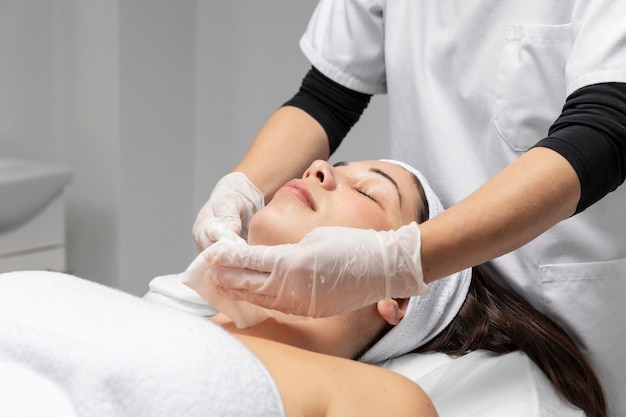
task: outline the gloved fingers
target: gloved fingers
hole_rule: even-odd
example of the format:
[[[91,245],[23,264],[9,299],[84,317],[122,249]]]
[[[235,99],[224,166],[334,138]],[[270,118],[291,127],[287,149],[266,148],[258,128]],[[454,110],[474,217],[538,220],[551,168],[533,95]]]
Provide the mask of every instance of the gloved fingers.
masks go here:
[[[216,287],[220,287],[225,290],[236,290],[244,292],[253,292],[259,294],[275,296],[274,291],[266,285],[269,277],[269,273],[254,271],[245,269],[225,267],[217,267],[208,265],[203,274],[203,278],[205,283]]]
[[[240,235],[240,227],[233,227],[233,223],[217,218],[212,218],[207,225],[207,237],[214,243],[221,240],[233,243],[246,243],[244,239]]]
[[[252,293],[246,290],[234,288],[228,288],[217,286],[215,289],[217,294],[223,297],[236,301],[247,301],[251,303],[262,307],[272,309],[276,304],[277,297],[273,295],[269,295],[256,293]]]
[[[237,245],[222,239],[202,252],[204,267],[202,278],[203,283],[220,288],[225,297],[243,300],[268,308],[294,314],[315,317],[329,316],[356,309],[390,297],[406,297],[416,294],[421,294],[425,285],[422,278],[418,227],[403,226],[403,230],[379,232],[372,230],[335,227],[326,227],[314,229],[297,244],[262,246]]]
[[[196,244],[196,248],[199,253],[206,248],[213,244],[216,240],[212,239],[211,237],[213,233],[210,228],[206,227],[206,223],[193,230],[194,239]]]
[[[310,317],[311,313],[308,300],[299,299],[298,297],[289,297],[283,294],[277,295],[253,292],[235,288],[226,288],[217,286],[215,291],[223,297],[239,301],[245,301],[262,307],[268,309],[280,311],[293,315],[305,317]]]
[[[266,273],[272,272],[275,266],[280,253],[292,245],[262,246],[264,245],[233,245],[223,244],[219,244],[213,245],[204,254],[206,262],[212,266],[221,267],[237,268]]]
[[[239,243],[240,242],[245,242],[239,235],[240,229],[241,227],[227,220],[213,217],[206,220],[200,229],[194,233],[197,248],[200,252],[219,240],[223,239]]]
[[[236,203],[237,199],[231,201],[227,200],[225,201],[215,202],[212,206],[212,215],[210,220],[216,219],[227,225],[236,233],[240,235],[242,228],[242,215],[244,211],[244,207],[245,203],[242,201],[238,204]]]

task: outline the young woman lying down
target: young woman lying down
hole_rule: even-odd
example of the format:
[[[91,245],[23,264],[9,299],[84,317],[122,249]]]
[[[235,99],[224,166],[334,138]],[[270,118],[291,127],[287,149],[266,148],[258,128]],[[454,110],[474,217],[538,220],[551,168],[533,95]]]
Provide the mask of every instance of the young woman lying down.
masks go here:
[[[413,351],[425,352],[434,351],[460,355],[476,349],[485,349],[500,353],[523,350],[546,374],[565,398],[585,411],[588,417],[606,415],[603,392],[592,369],[572,341],[563,330],[524,301],[502,289],[480,268],[460,272],[430,285],[430,294],[423,297],[384,300],[366,308],[334,317],[305,320],[294,320],[243,302],[232,301],[220,296],[214,287],[206,284],[203,275],[211,272],[201,253],[185,273],[185,282],[221,312],[212,319],[235,335],[252,335],[273,340],[309,351],[370,362],[377,362]],[[300,179],[292,181],[279,190],[271,201],[251,219],[248,234],[248,244],[271,245],[297,242],[317,226],[343,226],[379,230],[391,230],[413,221],[422,222],[439,214],[444,209],[422,174],[405,164],[389,160],[340,163],[333,166],[324,161],[315,161]],[[278,366],[270,366],[279,388],[287,392],[295,387],[289,384],[281,385],[282,373],[298,372]],[[267,365],[274,355],[263,358]],[[276,355],[275,360],[280,363],[282,358]]]
[[[136,416],[186,415],[311,416],[360,415],[437,416],[429,397],[415,383],[393,372],[351,359],[374,362],[419,349],[459,354],[478,348],[501,352],[523,349],[540,367],[566,398],[586,411],[588,416],[605,416],[602,392],[594,373],[565,333],[523,302],[501,290],[479,270],[464,271],[430,285],[429,296],[384,300],[365,308],[339,316],[306,320],[287,320],[272,316],[242,330],[225,314],[214,317],[216,324],[69,275],[40,272],[0,274],[0,397],[12,400],[0,403],[0,415],[26,414],[40,407],[49,415]],[[319,160],[299,180],[288,183],[252,220],[248,234],[250,244],[294,243],[316,227],[333,225],[390,231],[412,221],[423,221],[438,214],[442,207],[426,183],[397,163],[378,161],[354,162],[333,167]],[[211,300],[221,297],[201,279],[207,268],[201,254],[187,272],[188,284]],[[233,316],[254,310],[223,299],[223,310]]]

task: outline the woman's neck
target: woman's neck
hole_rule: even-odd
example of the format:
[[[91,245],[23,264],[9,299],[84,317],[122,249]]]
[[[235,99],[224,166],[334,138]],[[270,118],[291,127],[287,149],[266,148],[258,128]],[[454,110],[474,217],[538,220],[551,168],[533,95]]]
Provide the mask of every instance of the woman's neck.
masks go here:
[[[233,334],[240,334],[254,336],[276,341],[307,350],[339,357],[353,358],[378,335],[384,325],[377,314],[366,314],[362,311],[333,317],[283,322],[279,322],[272,318],[266,320],[253,326],[243,329],[237,328],[232,320],[224,314],[217,314],[211,320]]]

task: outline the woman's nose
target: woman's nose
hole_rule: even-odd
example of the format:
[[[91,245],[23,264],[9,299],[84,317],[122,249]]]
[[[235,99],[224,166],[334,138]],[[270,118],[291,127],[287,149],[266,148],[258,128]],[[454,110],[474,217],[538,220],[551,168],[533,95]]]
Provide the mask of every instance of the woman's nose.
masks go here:
[[[314,179],[319,182],[322,187],[329,190],[335,188],[336,186],[334,167],[327,162],[323,160],[315,160],[305,172],[303,176],[304,179]]]

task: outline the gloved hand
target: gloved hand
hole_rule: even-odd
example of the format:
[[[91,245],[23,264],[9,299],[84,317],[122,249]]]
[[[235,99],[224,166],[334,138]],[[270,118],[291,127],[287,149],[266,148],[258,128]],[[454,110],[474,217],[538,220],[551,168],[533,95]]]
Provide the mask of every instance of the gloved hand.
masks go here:
[[[297,244],[266,246],[235,245],[220,241],[205,251],[204,256],[208,266],[203,276],[206,283],[217,287],[218,294],[234,300],[245,300],[263,307],[293,314],[314,317],[330,316],[357,309],[393,297],[401,298],[416,295],[426,295],[430,291],[423,280],[420,253],[420,230],[414,222],[395,231],[378,231],[340,227],[320,227],[310,232]]]
[[[264,195],[249,180],[246,175],[240,172],[233,172],[223,177],[214,188],[209,199],[200,210],[193,227],[193,235],[199,252],[206,248],[221,238],[239,241],[247,238],[248,225],[254,213],[264,206]]]

